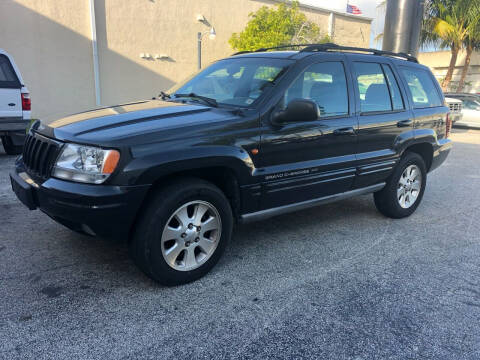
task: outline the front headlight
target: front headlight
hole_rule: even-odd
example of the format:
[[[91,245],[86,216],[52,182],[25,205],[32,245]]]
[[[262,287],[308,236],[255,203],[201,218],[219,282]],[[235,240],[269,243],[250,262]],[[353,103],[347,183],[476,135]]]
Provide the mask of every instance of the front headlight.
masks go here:
[[[80,182],[98,184],[103,183],[115,169],[118,163],[120,155],[118,151],[114,150],[107,150],[95,147],[72,144],[66,144],[63,148],[60,155],[57,160],[53,169],[52,176],[57,178]]]

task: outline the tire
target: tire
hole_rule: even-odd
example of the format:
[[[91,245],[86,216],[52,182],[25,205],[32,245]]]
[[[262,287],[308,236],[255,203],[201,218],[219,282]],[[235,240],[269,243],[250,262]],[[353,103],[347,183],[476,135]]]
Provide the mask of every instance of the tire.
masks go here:
[[[203,180],[186,178],[178,180],[174,183],[166,186],[155,193],[139,218],[130,245],[130,253],[134,262],[146,275],[163,285],[172,286],[183,284],[196,280],[208,273],[218,261],[231,237],[233,225],[233,216],[229,202],[221,190],[212,184]],[[205,216],[197,218],[193,212],[202,213],[206,207]],[[214,226],[218,226],[213,230],[207,229]],[[188,221],[181,221],[177,219],[188,219]],[[189,228],[187,222],[194,227]]]
[[[427,176],[426,166],[424,160],[419,154],[411,152],[406,152],[387,181],[386,186],[380,191],[374,193],[374,198],[375,204],[380,213],[388,217],[397,219],[410,216],[416,209],[422,200],[425,189]],[[421,179],[417,176],[415,171],[420,172]],[[421,189],[417,190],[419,185]],[[411,181],[414,179],[413,184]]]
[[[23,145],[14,145],[12,138],[9,136],[2,136],[1,138],[4,149],[7,155],[18,155],[22,153],[23,149]]]

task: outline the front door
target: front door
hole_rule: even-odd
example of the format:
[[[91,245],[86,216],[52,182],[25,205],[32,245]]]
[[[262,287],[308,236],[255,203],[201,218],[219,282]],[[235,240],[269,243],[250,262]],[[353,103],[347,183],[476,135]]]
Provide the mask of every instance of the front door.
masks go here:
[[[314,63],[306,67],[296,78],[287,89],[279,106],[284,108],[291,100],[301,98],[314,100],[319,107],[320,118],[310,121],[299,120],[277,126],[269,124],[265,127],[261,137],[261,172],[263,181],[262,188],[262,208],[266,209],[309,200],[347,191],[351,188],[355,176],[356,120],[350,106],[349,92],[350,84],[345,70],[344,57],[339,55],[337,61],[326,61]]]

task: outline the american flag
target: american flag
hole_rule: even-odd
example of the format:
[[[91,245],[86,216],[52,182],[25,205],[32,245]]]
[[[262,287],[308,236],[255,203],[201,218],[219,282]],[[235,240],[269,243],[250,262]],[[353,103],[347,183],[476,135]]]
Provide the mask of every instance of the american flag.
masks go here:
[[[361,15],[362,13],[360,9],[357,6],[353,5],[347,4],[347,13],[350,13],[356,15]]]

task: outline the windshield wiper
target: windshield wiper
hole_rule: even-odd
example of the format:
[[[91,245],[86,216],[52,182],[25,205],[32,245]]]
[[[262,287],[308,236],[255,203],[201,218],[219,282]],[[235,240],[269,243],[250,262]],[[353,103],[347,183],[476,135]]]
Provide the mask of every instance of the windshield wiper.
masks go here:
[[[185,94],[174,94],[175,98],[186,97],[197,99],[201,100],[202,101],[208,105],[214,107],[218,107],[218,104],[216,100],[215,99],[199,95],[192,92],[193,93]]]
[[[163,91],[161,91],[159,95],[159,97],[163,100],[172,98],[171,97],[171,95]]]

